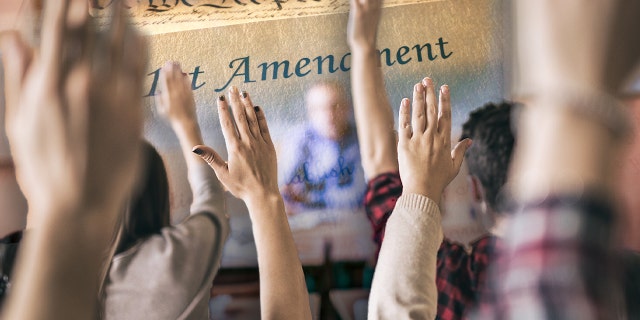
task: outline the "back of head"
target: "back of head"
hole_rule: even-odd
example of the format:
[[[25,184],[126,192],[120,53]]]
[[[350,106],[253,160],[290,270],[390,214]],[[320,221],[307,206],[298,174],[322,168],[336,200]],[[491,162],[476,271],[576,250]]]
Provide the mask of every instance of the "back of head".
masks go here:
[[[464,123],[461,139],[469,138],[473,140],[473,145],[466,153],[465,157],[470,175],[475,176],[481,183],[485,193],[485,202],[497,213],[505,211],[502,191],[507,179],[508,170],[514,146],[514,138],[511,125],[511,112],[514,104],[506,102],[498,104],[489,103],[475,110],[469,115],[469,119]]]
[[[122,223],[115,254],[125,251],[141,240],[154,234],[159,234],[162,228],[170,225],[169,185],[167,175],[162,158],[152,145],[145,142],[143,145],[143,156],[144,160],[141,173],[137,187],[122,218]]]

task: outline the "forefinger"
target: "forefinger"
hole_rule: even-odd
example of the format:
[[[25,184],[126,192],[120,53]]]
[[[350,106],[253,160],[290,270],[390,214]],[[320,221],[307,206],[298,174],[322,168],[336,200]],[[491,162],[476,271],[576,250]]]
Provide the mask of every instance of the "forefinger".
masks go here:
[[[410,139],[412,135],[411,120],[411,115],[410,104],[409,99],[406,98],[402,100],[399,111],[399,120],[398,122],[399,126],[398,130],[399,134],[399,142],[400,144],[404,143]]]

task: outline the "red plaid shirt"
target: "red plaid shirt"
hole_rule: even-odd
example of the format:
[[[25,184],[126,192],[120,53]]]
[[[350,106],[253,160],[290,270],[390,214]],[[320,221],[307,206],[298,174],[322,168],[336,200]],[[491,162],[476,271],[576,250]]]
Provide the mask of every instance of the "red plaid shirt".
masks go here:
[[[495,238],[485,237],[474,243],[471,253],[466,253],[463,248],[444,240],[438,253],[436,285],[439,292],[438,299],[437,319],[450,319],[466,317],[485,319],[639,319],[638,300],[640,281],[640,257],[635,253],[621,253],[613,249],[614,214],[610,204],[595,197],[551,196],[542,201],[522,206],[515,212],[504,240],[499,241]],[[369,182],[365,205],[375,231],[375,239],[380,243],[383,237],[385,225],[402,190],[398,173],[387,173],[379,176]],[[488,260],[492,260],[491,271],[487,270]]]
[[[471,251],[467,252],[463,246],[445,239],[439,249],[437,256],[437,275],[436,282],[438,293],[438,306],[436,319],[462,319],[477,304],[479,295],[485,291],[487,278],[487,268],[495,247],[499,245],[497,237],[485,236],[471,244]],[[374,239],[380,247],[383,239],[386,223],[394,208],[397,200],[402,193],[402,185],[398,172],[382,174],[369,181],[365,198],[365,209],[374,229]]]

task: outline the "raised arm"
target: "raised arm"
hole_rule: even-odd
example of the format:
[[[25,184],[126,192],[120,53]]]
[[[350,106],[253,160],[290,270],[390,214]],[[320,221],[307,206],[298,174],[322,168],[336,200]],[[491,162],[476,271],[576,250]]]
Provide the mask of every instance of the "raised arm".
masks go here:
[[[192,151],[193,146],[202,145],[203,140],[197,118],[195,101],[188,76],[181,69],[180,65],[176,62],[166,62],[161,71],[160,80],[161,93],[156,98],[156,105],[160,114],[168,120],[179,140],[181,149],[187,166],[189,183],[193,194],[191,209],[192,214],[204,211],[222,215],[226,214],[224,193],[220,183],[210,168],[196,155]]]
[[[366,179],[371,179],[382,173],[398,171],[398,166],[393,112],[388,99],[381,69],[379,65],[379,56],[376,49],[376,40],[382,0],[350,0],[350,10],[348,30],[348,41],[352,55],[351,84],[355,118],[360,148],[362,164]]]
[[[465,151],[472,144],[469,139],[462,140],[451,150],[451,111],[449,89],[446,85],[440,88],[440,98],[438,104],[433,80],[427,78],[414,86],[412,106],[409,99],[403,99],[400,107],[399,122],[399,140],[398,149],[401,178],[404,184],[404,189],[387,224],[385,239],[382,245],[372,287],[369,303],[369,319],[409,318],[414,319],[434,319],[437,310],[436,263],[436,254],[443,239],[439,203],[443,190],[457,174],[463,161]]]
[[[498,279],[494,279],[494,287],[499,288],[495,303],[498,313],[514,318],[527,317],[537,314],[553,319],[589,319],[634,318],[638,315],[620,315],[624,303],[616,266],[614,243],[614,224],[615,220],[613,184],[620,158],[619,153],[628,115],[615,99],[619,86],[637,63],[639,44],[633,40],[640,26],[637,15],[640,3],[633,1],[524,1],[516,1],[518,72],[521,82],[526,103],[518,128],[518,141],[510,178],[514,196],[522,204],[515,213],[505,241],[505,251]],[[532,50],[534,46],[548,48],[542,51]]]
[[[2,319],[90,319],[96,316],[96,298],[100,272],[105,262],[107,249],[113,234],[115,223],[132,188],[137,171],[142,125],[141,99],[146,53],[144,41],[127,26],[124,10],[118,5],[110,25],[105,32],[96,33],[87,16],[86,1],[80,0],[46,1],[42,26],[41,45],[31,57],[31,50],[17,33],[8,34],[1,42],[8,88],[15,96],[7,100],[7,129],[20,185],[29,204],[29,212],[37,221],[23,242],[18,262],[16,279]]]
[[[205,146],[196,146],[193,152],[201,156],[213,169],[220,180],[231,193],[246,202],[253,225],[253,232],[257,250],[260,276],[261,319],[311,319],[308,295],[304,277],[284,208],[283,200],[278,190],[275,148],[271,139],[263,109],[254,106],[247,92],[240,94],[235,86],[230,89],[228,97],[220,96],[218,100],[218,108],[222,129],[230,159],[226,162],[212,149]],[[232,117],[229,105],[229,101],[234,112]]]

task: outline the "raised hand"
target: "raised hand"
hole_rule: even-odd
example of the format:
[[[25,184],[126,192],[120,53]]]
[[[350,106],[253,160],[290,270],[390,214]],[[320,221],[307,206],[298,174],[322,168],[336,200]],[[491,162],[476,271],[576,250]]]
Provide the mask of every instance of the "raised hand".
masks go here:
[[[126,25],[125,13],[116,4],[113,22],[108,31],[96,34],[85,10],[76,9],[86,5],[85,1],[67,1],[47,1],[44,13],[41,47],[32,48],[15,32],[4,36],[3,45],[7,99],[7,130],[21,188],[29,200],[32,210],[61,202],[78,203],[80,199],[90,205],[107,201],[124,196],[134,179],[142,119],[141,98],[145,61],[145,45],[142,39]],[[71,17],[81,11],[85,15]]]
[[[348,42],[352,50],[367,49],[375,49],[376,40],[381,8],[382,0],[350,0],[350,8],[348,28],[347,27]]]
[[[388,99],[381,69],[378,65],[379,57],[376,51],[376,38],[381,8],[381,0],[350,0],[351,6],[348,25],[348,41],[352,51],[351,86],[355,119],[362,164],[366,179],[372,179],[383,173],[394,172],[398,170],[398,162],[394,119],[392,109]]]
[[[2,43],[6,90],[11,93],[7,98],[6,127],[20,185],[29,203],[29,213],[35,217],[34,229],[22,244],[15,284],[3,315],[8,319],[86,319],[95,317],[99,278],[116,222],[125,200],[130,194],[137,172],[142,125],[141,97],[146,57],[145,42],[129,27],[120,2],[116,2],[110,26],[105,31],[97,32],[89,19],[86,0],[60,0],[45,2],[40,47],[31,47],[16,33],[7,34]],[[35,309],[32,301],[41,301]]]
[[[201,156],[213,169],[221,182],[232,194],[246,203],[252,222],[258,260],[260,279],[261,319],[311,319],[311,315],[306,285],[295,245],[287,220],[284,208],[284,203],[278,189],[277,176],[276,155],[263,110],[254,106],[247,92],[240,93],[234,85],[229,91],[228,99],[233,110],[232,117],[226,97],[222,96],[218,99],[219,117],[230,159],[226,163],[214,149],[200,145],[194,147],[193,152]]]
[[[181,70],[180,63],[169,61],[161,68],[160,81],[160,92],[156,97],[156,105],[159,112],[162,116],[169,120],[172,126],[187,122],[197,121],[194,96],[191,89],[191,85],[188,75]]]
[[[400,106],[399,121],[399,130],[398,156],[400,167],[400,173],[404,188],[403,192],[421,194],[439,203],[443,190],[459,172],[466,150],[471,144],[471,140],[467,139],[460,142],[451,150],[451,109],[449,88],[445,85],[440,88],[439,103],[437,99],[433,79],[426,78],[414,86],[412,106],[409,99],[404,98]]]
[[[264,112],[260,107],[254,107],[248,92],[240,93],[234,85],[229,91],[228,101],[224,96],[220,96],[218,100],[219,117],[229,156],[229,161],[225,162],[215,150],[205,146],[195,146],[194,152],[202,156],[214,170],[218,178],[233,195],[247,202],[270,196],[279,195],[279,191],[277,183],[277,172],[275,148],[271,139]],[[232,116],[229,106],[229,101],[233,112]]]

